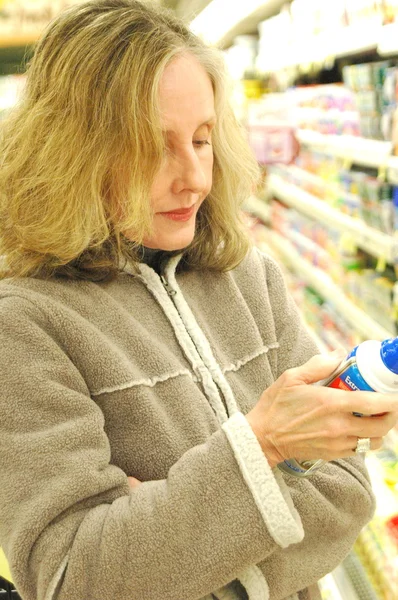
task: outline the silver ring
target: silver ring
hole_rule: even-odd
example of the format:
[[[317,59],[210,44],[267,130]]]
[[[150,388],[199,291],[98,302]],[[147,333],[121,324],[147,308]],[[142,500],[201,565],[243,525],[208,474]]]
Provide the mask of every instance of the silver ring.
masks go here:
[[[355,449],[356,454],[357,453],[365,453],[370,451],[371,449],[371,439],[369,438],[358,438],[357,445]]]

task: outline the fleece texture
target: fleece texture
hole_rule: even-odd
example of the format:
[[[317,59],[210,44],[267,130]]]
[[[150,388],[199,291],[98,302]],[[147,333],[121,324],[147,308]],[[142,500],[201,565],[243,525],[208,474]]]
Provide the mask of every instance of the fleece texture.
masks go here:
[[[374,509],[374,500],[362,457],[332,462],[306,481],[272,470],[245,416],[266,388],[287,369],[300,365],[317,352],[285,287],[280,271],[274,261],[254,249],[238,267],[226,273],[178,271],[179,256],[171,258],[165,273],[166,284],[150,266],[142,264],[138,274],[126,267],[112,283],[30,278],[0,282],[0,541],[9,562],[14,584],[24,600],[319,600],[318,580],[342,561]],[[130,489],[128,475],[144,482],[138,488]]]

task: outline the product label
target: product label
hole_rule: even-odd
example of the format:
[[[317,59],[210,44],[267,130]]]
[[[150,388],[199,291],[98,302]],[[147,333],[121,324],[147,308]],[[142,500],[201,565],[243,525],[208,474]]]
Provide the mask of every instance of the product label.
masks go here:
[[[361,375],[357,365],[356,359],[357,347],[355,347],[348,355],[341,365],[326,379],[316,383],[315,385],[322,385],[333,388],[340,389],[347,391],[356,391],[361,390],[374,392],[375,390],[368,385]],[[294,459],[289,459],[277,465],[281,470],[299,477],[308,477],[315,471],[322,467],[324,461],[320,459],[304,461],[301,463]],[[362,418],[365,415],[355,412],[351,414]],[[379,415],[371,415],[374,416],[381,416],[384,412]]]
[[[370,391],[374,391],[363,379],[359,373],[358,369],[356,365],[350,367],[342,373],[330,383],[328,387],[340,389],[348,391],[356,391],[361,390]]]
[[[351,362],[343,371],[328,384],[328,387],[346,390],[347,391],[356,391],[360,390],[369,391],[376,391],[368,385],[361,375],[357,366],[356,362]],[[357,348],[354,348],[352,352],[348,355],[347,360],[355,357]]]

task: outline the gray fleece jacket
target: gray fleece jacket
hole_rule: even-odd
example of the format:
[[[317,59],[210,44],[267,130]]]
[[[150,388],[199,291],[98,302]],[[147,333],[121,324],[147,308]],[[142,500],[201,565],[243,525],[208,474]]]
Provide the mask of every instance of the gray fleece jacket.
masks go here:
[[[26,278],[0,282],[0,543],[9,561],[14,583],[24,600],[271,600],[320,598],[316,582],[345,558],[362,526],[371,518],[375,503],[362,458],[331,462],[307,481],[271,469],[245,416],[266,388],[288,368],[302,364],[317,351],[300,320],[276,264],[254,249],[238,268],[226,273],[175,271],[180,257],[171,258],[163,281],[151,267],[142,263],[139,276],[126,269],[111,283]],[[139,487],[130,489],[128,475],[145,482]]]

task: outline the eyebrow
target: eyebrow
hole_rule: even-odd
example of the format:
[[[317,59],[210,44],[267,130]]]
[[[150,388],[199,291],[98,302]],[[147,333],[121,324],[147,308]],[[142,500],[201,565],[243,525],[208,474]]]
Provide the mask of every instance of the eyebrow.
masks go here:
[[[196,129],[199,129],[204,126],[212,124],[215,124],[217,120],[217,116],[216,115],[212,115],[212,116],[198,126]],[[167,130],[164,130],[165,135],[166,134],[175,133],[175,131],[171,129]]]

